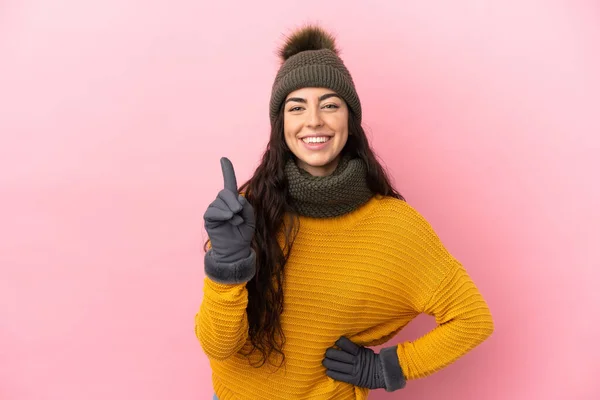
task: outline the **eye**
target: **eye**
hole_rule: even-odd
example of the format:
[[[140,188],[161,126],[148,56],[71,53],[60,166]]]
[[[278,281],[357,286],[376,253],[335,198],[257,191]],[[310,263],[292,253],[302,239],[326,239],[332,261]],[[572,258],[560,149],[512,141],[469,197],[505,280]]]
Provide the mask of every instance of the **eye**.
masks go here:
[[[299,106],[295,106],[297,107],[294,107],[288,110],[291,112],[298,111],[299,111],[303,108]]]
[[[325,108],[332,109],[336,109],[340,107],[336,104],[328,104],[323,107]]]

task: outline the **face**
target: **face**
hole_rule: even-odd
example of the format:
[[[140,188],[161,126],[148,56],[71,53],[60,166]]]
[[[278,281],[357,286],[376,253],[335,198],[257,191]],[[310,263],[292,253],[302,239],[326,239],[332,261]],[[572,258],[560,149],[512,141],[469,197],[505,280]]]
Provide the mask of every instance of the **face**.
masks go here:
[[[331,90],[326,88],[302,88],[290,93],[286,98],[284,106],[284,135],[287,146],[297,158],[298,166],[314,176],[328,176],[335,170],[341,156],[341,151],[348,140],[348,108],[344,100]]]

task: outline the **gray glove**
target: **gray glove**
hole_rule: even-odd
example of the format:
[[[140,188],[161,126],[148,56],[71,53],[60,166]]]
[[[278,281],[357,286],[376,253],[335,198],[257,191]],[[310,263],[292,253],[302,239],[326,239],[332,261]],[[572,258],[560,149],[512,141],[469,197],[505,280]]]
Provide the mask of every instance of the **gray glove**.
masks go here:
[[[335,380],[346,382],[361,387],[372,389],[383,388],[389,392],[404,388],[406,380],[399,364],[396,351],[397,346],[385,348],[378,354],[371,349],[356,344],[347,338],[343,336],[334,344],[342,350],[332,348],[327,349],[322,365],[326,367],[326,375]]]
[[[217,197],[209,206],[204,215],[205,227],[211,242],[211,249],[205,254],[205,272],[210,278],[223,283],[240,283],[251,279],[255,271],[255,255],[251,245],[255,230],[255,219],[253,207],[242,195],[238,194],[237,182],[233,167],[229,159],[224,157],[220,159],[225,187],[219,193]]]

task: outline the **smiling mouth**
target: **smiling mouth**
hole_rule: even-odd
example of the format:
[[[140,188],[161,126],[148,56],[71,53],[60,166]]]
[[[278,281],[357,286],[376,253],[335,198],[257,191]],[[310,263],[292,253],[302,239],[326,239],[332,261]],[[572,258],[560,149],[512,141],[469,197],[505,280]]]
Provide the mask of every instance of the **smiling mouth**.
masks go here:
[[[301,139],[304,143],[309,144],[316,144],[325,143],[332,139],[330,138],[332,137],[325,136],[321,136],[323,137],[306,137]]]

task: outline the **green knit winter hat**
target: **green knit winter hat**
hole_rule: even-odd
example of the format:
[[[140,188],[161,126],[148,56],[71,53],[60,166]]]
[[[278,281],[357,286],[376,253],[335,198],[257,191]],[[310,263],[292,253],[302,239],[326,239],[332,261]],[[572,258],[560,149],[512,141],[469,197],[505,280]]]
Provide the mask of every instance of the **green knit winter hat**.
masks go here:
[[[272,124],[275,120],[282,103],[288,94],[295,90],[306,87],[325,87],[334,91],[342,97],[360,122],[362,115],[361,104],[351,76],[340,57],[333,36],[317,26],[309,25],[298,30],[288,37],[285,43],[278,52],[283,62],[274,80],[270,102],[270,119]]]

